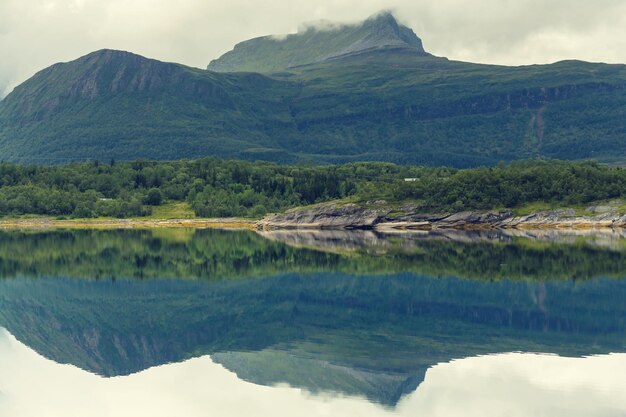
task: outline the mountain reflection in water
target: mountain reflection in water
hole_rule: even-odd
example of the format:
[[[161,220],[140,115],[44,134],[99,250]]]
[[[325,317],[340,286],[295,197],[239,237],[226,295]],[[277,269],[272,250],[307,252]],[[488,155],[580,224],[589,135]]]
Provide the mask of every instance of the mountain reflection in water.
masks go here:
[[[551,232],[465,233],[457,232],[384,236],[369,232],[274,232],[264,234],[202,230],[156,230],[84,231],[0,232],[0,326],[5,328],[0,356],[4,367],[13,354],[27,361],[45,361],[52,375],[60,371],[70,374],[68,381],[94,381],[112,392],[123,386],[142,380],[147,391],[162,373],[191,372],[198,382],[204,378],[192,370],[196,366],[221,376],[206,381],[209,386],[220,386],[220,379],[231,381],[233,372],[243,381],[237,390],[261,390],[268,398],[280,391],[287,398],[331,404],[350,403],[365,414],[426,410],[445,389],[459,390],[458,381],[430,376],[459,370],[462,362],[475,364],[486,373],[475,376],[487,386],[492,367],[532,392],[565,381],[556,374],[565,363],[575,367],[567,383],[576,381],[576,369],[588,369],[588,363],[625,367],[622,355],[577,359],[586,356],[626,352],[626,280],[626,242],[617,232],[565,234]],[[3,371],[0,380],[0,410],[19,400],[17,376]],[[598,398],[607,390],[582,373],[577,378]],[[483,356],[508,352],[550,353],[566,357],[526,355]],[[519,371],[530,363],[541,378]],[[604,403],[624,412],[626,406],[613,402]],[[464,382],[477,391],[467,371]],[[435,384],[441,390],[423,399]],[[306,397],[293,388],[301,388],[315,396]],[[61,367],[55,364],[70,364],[83,370]],[[283,388],[261,389],[253,386],[278,386]],[[222,415],[237,414],[237,406]],[[90,373],[106,377],[91,379]],[[486,398],[473,398],[482,405]],[[498,385],[501,392],[512,388]]]

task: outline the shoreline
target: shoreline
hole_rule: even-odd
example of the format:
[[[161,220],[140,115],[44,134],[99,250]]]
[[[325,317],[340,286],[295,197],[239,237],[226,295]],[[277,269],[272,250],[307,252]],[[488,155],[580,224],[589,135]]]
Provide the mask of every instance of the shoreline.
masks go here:
[[[403,233],[443,230],[462,230],[473,231],[477,230],[536,229],[558,229],[565,230],[588,229],[626,229],[626,216],[613,207],[608,207],[609,212],[604,212],[593,215],[578,215],[572,208],[536,212],[526,215],[515,215],[511,210],[493,211],[467,211],[452,213],[421,213],[410,208],[398,213],[386,207],[361,206],[354,204],[331,204],[293,210],[267,217],[257,223],[264,230],[293,229],[351,229],[372,230],[384,233]]]
[[[546,211],[539,211],[524,215],[515,215],[511,210],[491,211],[465,211],[453,213],[422,213],[410,208],[401,212],[395,211],[388,207],[372,205],[342,204],[331,202],[323,204],[289,210],[282,213],[270,214],[261,219],[231,218],[201,218],[137,217],[128,219],[106,218],[60,219],[49,217],[0,218],[0,229],[88,229],[177,228],[250,230],[259,232],[277,230],[367,230],[384,234],[415,233],[443,230],[476,231],[503,230],[582,230],[587,229],[626,230],[626,214],[621,213],[613,206],[597,206],[606,211],[590,215],[577,214],[574,209],[569,208]]]
[[[0,230],[7,229],[135,229],[174,228],[191,228],[204,229],[208,228],[219,229],[246,230],[257,230],[256,221],[252,220],[228,218],[173,219],[81,219],[61,220],[50,218],[42,218],[38,219],[14,219],[0,220]]]
[[[568,219],[539,219],[535,214],[507,222],[496,222],[480,221],[447,223],[423,221],[414,222],[408,221],[383,221],[365,225],[346,221],[339,224],[328,224],[324,222],[298,223],[272,222],[270,218],[255,220],[232,218],[161,219],[77,219],[63,220],[48,218],[0,220],[0,230],[19,229],[146,229],[173,228],[214,229],[266,231],[370,231],[385,234],[407,234],[441,230],[474,231],[507,230],[592,230],[596,229],[609,230],[626,230],[626,223],[602,218],[577,217]]]

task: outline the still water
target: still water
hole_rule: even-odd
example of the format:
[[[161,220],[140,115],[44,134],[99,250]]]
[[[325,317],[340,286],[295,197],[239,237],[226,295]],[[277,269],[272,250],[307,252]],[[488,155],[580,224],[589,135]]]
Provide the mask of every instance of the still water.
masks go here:
[[[626,416],[626,266],[626,239],[618,233],[493,232],[465,233],[456,232],[383,236],[368,232],[285,232],[263,233],[184,229],[178,230],[60,231],[0,231],[0,417],[81,416],[523,416]]]

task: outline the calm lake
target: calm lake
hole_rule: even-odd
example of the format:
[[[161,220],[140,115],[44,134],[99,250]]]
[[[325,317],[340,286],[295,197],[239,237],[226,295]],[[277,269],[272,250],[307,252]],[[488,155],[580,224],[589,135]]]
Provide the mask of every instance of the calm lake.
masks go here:
[[[448,232],[383,236],[370,232],[266,232],[172,229],[147,230],[0,231],[0,417],[86,416],[184,417],[209,416],[552,416],[626,416],[626,238],[616,232]]]

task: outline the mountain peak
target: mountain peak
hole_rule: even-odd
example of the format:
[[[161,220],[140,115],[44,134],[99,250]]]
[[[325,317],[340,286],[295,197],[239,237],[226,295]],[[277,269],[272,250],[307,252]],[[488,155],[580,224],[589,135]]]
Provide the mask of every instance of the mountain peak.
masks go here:
[[[263,72],[274,72],[297,66],[316,63],[351,55],[387,48],[405,49],[420,55],[427,55],[423,48],[421,39],[408,27],[401,24],[391,12],[386,11],[375,15],[357,24],[345,25],[327,23],[308,25],[297,33],[281,37],[267,36],[253,39],[237,44],[234,49],[209,64],[208,69],[219,72],[236,72],[240,71]]]
[[[106,59],[111,58],[124,58],[135,57],[144,59],[148,59],[141,56],[127,51],[111,49],[107,49],[103,49],[97,50],[86,55],[82,58],[95,57]]]
[[[42,119],[64,107],[81,100],[91,101],[106,97],[112,97],[121,93],[145,93],[167,89],[180,72],[185,72],[184,68],[178,64],[165,63],[125,51],[107,49],[103,49],[88,54],[69,62],[58,63],[40,71],[31,78],[14,89],[12,93],[3,101],[5,105],[14,109],[24,118]],[[3,110],[0,108],[0,117]]]
[[[416,35],[412,29],[400,23],[391,11],[384,11],[369,18],[363,23],[363,27],[368,28],[372,35],[376,35],[379,41],[383,40],[390,42],[390,45],[382,45],[384,46],[405,45],[415,48],[425,54],[421,39]]]

